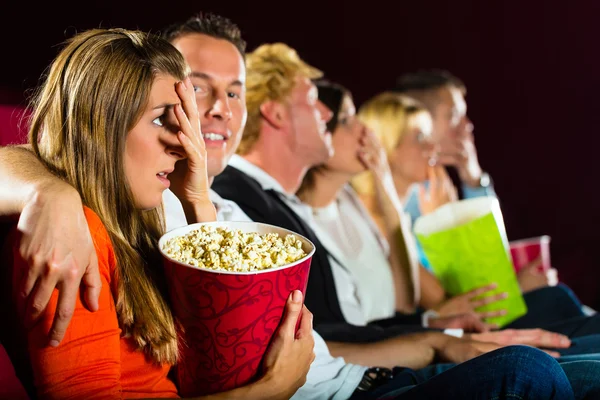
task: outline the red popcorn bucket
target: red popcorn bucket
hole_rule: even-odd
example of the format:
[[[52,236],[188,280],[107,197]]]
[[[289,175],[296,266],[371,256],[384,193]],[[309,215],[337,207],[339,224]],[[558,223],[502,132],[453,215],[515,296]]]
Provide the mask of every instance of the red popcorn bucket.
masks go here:
[[[251,222],[214,222],[194,224],[169,231],[159,240],[159,247],[163,256],[168,286],[174,315],[181,325],[181,358],[177,368],[179,392],[182,397],[197,396],[226,391],[248,384],[257,378],[263,356],[280,322],[288,297],[293,290],[299,290],[305,295],[314,245],[307,239],[289,230],[266,224]],[[164,244],[170,239],[185,235],[203,225],[238,229],[243,232],[263,234],[276,233],[283,238],[289,234],[295,235],[302,243],[302,248],[307,255],[301,259],[285,266],[250,272],[217,271],[191,266],[174,260],[163,251]]]
[[[549,246],[551,238],[547,235],[525,239],[509,242],[513,264],[517,273],[528,264],[540,257],[541,261],[541,265],[538,267],[540,272],[546,271],[551,268],[550,255],[550,248]]]

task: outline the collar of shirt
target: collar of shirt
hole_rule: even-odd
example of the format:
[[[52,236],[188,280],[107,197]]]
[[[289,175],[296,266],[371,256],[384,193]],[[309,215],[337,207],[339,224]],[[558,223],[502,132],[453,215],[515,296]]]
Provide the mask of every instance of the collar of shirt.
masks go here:
[[[210,189],[209,193],[209,197],[214,206],[218,209],[228,206],[225,201],[218,193],[211,189]]]
[[[232,156],[229,162],[229,165],[243,172],[258,182],[264,190],[272,190],[278,193],[291,208],[307,221],[312,219],[312,211],[311,207],[301,202],[295,194],[290,194],[286,192],[278,181],[265,171],[251,162],[236,154]]]
[[[245,173],[260,183],[263,190],[273,190],[286,196],[292,196],[294,195],[287,194],[280,183],[268,173],[261,168],[240,156],[236,154],[230,158],[229,165]]]
[[[212,190],[210,190],[210,198],[215,207],[217,211],[217,221],[231,221],[250,222],[251,220],[237,204],[229,200],[223,198],[218,194]]]

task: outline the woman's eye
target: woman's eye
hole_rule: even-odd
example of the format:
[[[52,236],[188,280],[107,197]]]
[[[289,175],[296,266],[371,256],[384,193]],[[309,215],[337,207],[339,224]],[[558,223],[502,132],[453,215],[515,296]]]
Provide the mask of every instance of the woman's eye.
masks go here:
[[[163,116],[161,116],[156,118],[151,122],[154,124],[161,127],[164,126],[163,121]]]

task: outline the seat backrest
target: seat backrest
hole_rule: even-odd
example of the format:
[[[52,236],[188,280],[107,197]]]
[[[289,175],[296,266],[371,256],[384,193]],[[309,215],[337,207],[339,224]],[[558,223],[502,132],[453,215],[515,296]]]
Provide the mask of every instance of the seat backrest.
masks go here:
[[[29,397],[26,392],[20,381],[17,377],[10,359],[3,346],[0,343],[0,399],[29,400]]]
[[[23,107],[18,105],[0,104],[0,146],[3,146],[11,144],[19,144],[26,143],[27,139],[27,134],[29,111]]]
[[[20,348],[23,337],[18,333],[19,329],[15,328],[20,324],[12,306],[12,273],[13,255],[12,249],[15,241],[17,219],[0,218],[0,320],[3,324],[0,330],[0,399],[12,399],[25,400],[29,399],[25,386],[24,374],[29,374],[29,359],[26,353],[14,351]],[[19,368],[23,371],[18,374]]]

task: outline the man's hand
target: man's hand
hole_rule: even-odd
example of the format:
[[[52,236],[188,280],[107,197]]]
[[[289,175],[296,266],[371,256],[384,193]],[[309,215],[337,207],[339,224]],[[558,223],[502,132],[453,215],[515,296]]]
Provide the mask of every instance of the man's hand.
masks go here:
[[[429,188],[427,189],[424,183],[420,183],[418,196],[419,208],[422,215],[428,215],[440,207],[448,203],[453,202],[458,200],[458,195],[453,183],[449,176],[447,174],[444,167],[440,165],[428,166],[428,176]]]
[[[499,331],[480,333],[465,334],[465,337],[474,340],[495,343],[502,346],[515,345],[527,345],[540,348],[566,348],[570,347],[571,343],[568,337],[564,335],[539,329],[508,329]],[[554,351],[545,351],[556,358],[561,355]]]
[[[472,187],[479,187],[479,182],[482,175],[482,170],[479,163],[473,135],[473,125],[468,119],[464,118],[456,128],[458,133],[455,137],[446,138],[440,141],[440,152],[437,160],[442,164],[456,167],[458,171],[461,181]]]
[[[430,318],[428,325],[430,328],[445,329],[462,329],[466,332],[487,332],[492,329],[496,329],[499,327],[495,324],[487,324],[481,321],[480,317],[472,312],[470,313],[466,313],[443,317]]]
[[[22,235],[20,246],[20,255],[29,263],[29,269],[24,273],[20,288],[20,294],[26,301],[26,322],[34,323],[45,310],[55,287],[59,290],[58,304],[52,327],[49,334],[50,345],[57,346],[63,338],[72,317],[80,291],[80,284],[83,283],[85,305],[91,311],[97,311],[101,284],[94,245],[88,227],[79,195],[72,187],[62,182],[53,180],[50,184],[40,187],[24,206],[18,222],[18,229]]]
[[[491,351],[501,348],[502,346],[494,343],[477,341],[466,338],[457,338],[447,335],[447,337],[444,345],[436,348],[436,354],[439,360],[443,362],[461,363]]]
[[[474,312],[481,319],[501,316],[506,314],[506,310],[502,309],[490,311],[479,312],[474,311],[479,307],[497,302],[508,297],[506,292],[481,297],[485,294],[497,288],[497,284],[491,284],[486,286],[475,289],[463,294],[455,296],[447,300],[437,307],[436,310],[441,316],[449,316],[459,314],[470,313]]]
[[[551,268],[545,271],[540,271],[539,268],[541,264],[541,257],[538,258],[526,266],[519,270],[517,276],[522,293],[525,293],[548,286],[556,286],[558,283],[557,269]]]

